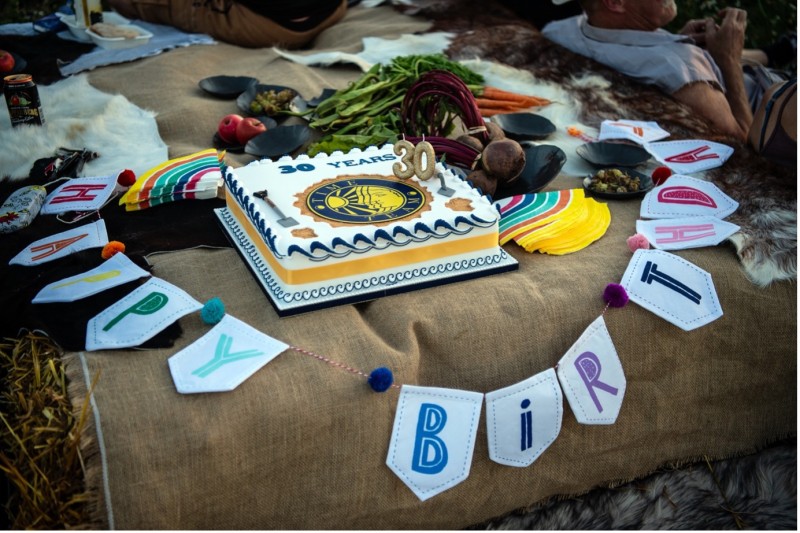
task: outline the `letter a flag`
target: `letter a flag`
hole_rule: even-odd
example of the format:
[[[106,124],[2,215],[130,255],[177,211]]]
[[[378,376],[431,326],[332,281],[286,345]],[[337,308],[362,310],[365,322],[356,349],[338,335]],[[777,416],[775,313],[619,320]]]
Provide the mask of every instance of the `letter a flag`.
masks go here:
[[[558,363],[556,371],[564,393],[578,422],[584,424],[614,424],[620,411],[626,388],[626,380],[622,366],[602,315],[589,326]]]
[[[634,254],[625,272],[621,283],[625,288],[631,300],[684,330],[689,331],[707,324],[720,317],[723,313],[710,274],[691,263],[673,254],[659,250],[646,250],[638,249]]]
[[[733,152],[733,148],[723,144],[705,140],[679,140],[677,141],[665,141],[648,143],[643,146],[654,158],[677,174],[691,174],[718,167],[725,163]]]
[[[99,210],[111,196],[116,186],[117,174],[103,177],[91,177],[75,178],[65,182],[48,195],[40,212],[42,214],[57,214],[69,211],[90,211]]]
[[[133,347],[147,341],[179,318],[202,308],[201,304],[181,289],[159,278],[152,278],[119,301],[92,318],[87,324],[86,349],[90,351],[103,349]]]
[[[563,397],[554,369],[548,369],[514,385],[504,388],[486,394],[486,420],[489,454],[492,461],[509,466],[526,467],[533,463],[550,445],[557,437],[561,428],[563,412]]]
[[[36,241],[29,245],[10,260],[8,264],[17,264],[27,266],[34,266],[66,256],[76,252],[95,247],[103,247],[108,243],[108,239],[105,222],[101,219],[93,223],[80,226]]]
[[[403,385],[399,396],[393,430],[386,462],[388,467],[409,487],[420,500],[424,501],[456,485],[466,479],[469,474],[484,394],[460,390]]]
[[[201,338],[168,359],[169,367],[177,390],[181,393],[225,392],[233,390],[248,378],[288,348],[288,345],[268,336],[230,315],[225,315],[221,321]]]
[[[645,236],[653,247],[663,250],[672,250],[715,246],[740,230],[739,226],[711,216],[700,216],[668,219],[646,220],[636,220],[636,231]]]
[[[84,298],[101,292],[107,289],[150,275],[149,273],[135,264],[124,253],[117,253],[94,269],[52,283],[42,288],[31,303],[69,302]]]
[[[648,192],[642,201],[640,209],[640,217],[649,219],[680,218],[694,216],[713,216],[722,220],[737,210],[739,204],[720,190],[717,186],[712,183],[692,177],[679,175],[672,175],[666,182]]]

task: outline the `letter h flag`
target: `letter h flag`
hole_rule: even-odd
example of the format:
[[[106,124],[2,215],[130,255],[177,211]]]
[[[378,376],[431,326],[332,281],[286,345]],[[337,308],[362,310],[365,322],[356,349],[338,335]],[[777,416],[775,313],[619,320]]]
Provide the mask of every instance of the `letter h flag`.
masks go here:
[[[483,394],[469,391],[404,385],[400,392],[393,430],[386,462],[390,469],[423,501],[453,487],[467,478],[469,474],[483,399]]]

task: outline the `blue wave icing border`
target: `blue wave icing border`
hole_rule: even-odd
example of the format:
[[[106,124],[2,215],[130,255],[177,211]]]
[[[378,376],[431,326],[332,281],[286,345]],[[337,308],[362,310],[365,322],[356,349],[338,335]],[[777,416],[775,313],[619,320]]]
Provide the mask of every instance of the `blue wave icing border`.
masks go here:
[[[465,235],[477,227],[484,228],[492,226],[497,220],[485,220],[474,215],[458,215],[452,223],[438,218],[433,224],[433,228],[420,222],[414,225],[413,231],[423,234],[418,235],[399,225],[390,232],[381,228],[376,229],[372,237],[360,233],[355,236],[352,243],[339,238],[334,238],[331,244],[346,247],[343,251],[337,252],[323,242],[315,240],[310,242],[307,248],[294,244],[288,246],[286,255],[280,253],[275,245],[277,235],[272,228],[256,209],[254,204],[246,193],[244,187],[240,186],[230,169],[226,168],[223,177],[228,189],[242,209],[246,212],[254,226],[275,256],[281,258],[297,253],[317,263],[331,258],[342,258],[352,254],[361,254],[374,249],[381,251],[393,246],[405,246],[411,243],[420,243],[433,239],[443,239],[452,234]],[[460,230],[455,226],[466,225],[466,229]],[[384,241],[383,245],[377,242],[380,238]],[[364,244],[363,248],[358,246],[359,242]]]
[[[218,210],[219,215],[227,227],[229,233],[235,241],[241,253],[246,256],[263,283],[262,284],[275,300],[287,303],[300,302],[309,302],[326,297],[345,297],[376,286],[390,286],[400,282],[428,278],[435,274],[465,272],[475,268],[499,264],[505,261],[508,255],[502,248],[497,247],[497,253],[477,258],[459,260],[430,267],[414,268],[386,275],[374,276],[353,282],[335,284],[310,291],[285,291],[267,263],[262,258],[256,246],[251,241],[227,208]]]

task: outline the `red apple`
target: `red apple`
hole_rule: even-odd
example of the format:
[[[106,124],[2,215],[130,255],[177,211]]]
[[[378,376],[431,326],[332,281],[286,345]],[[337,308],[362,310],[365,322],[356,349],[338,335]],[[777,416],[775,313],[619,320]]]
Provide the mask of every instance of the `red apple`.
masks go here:
[[[257,135],[265,132],[267,129],[266,125],[258,119],[254,117],[246,117],[238,125],[236,129],[236,138],[240,145],[244,145],[251,139]]]
[[[224,141],[230,144],[233,144],[237,142],[237,135],[236,133],[238,125],[242,122],[243,118],[241,115],[235,114],[229,114],[222,118],[219,123],[217,132],[220,138]]]
[[[12,54],[4,50],[0,50],[0,73],[6,73],[11,72],[14,68],[15,64],[15,60]]]

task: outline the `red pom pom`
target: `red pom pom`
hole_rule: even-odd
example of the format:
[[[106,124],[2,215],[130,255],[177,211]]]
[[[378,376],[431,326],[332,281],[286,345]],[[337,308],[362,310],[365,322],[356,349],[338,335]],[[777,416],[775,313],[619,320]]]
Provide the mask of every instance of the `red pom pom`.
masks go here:
[[[111,241],[102,248],[101,257],[106,260],[112,257],[117,253],[125,251],[125,245],[118,241]]]
[[[672,175],[672,170],[665,166],[661,166],[654,169],[651,175],[652,180],[655,186],[658,186],[662,184]]]
[[[618,308],[626,305],[629,299],[629,298],[625,289],[621,284],[610,283],[606,287],[603,294],[603,298],[609,306]]]
[[[129,169],[124,169],[119,175],[117,179],[117,184],[123,187],[129,187],[133,185],[136,181],[136,177],[133,171]]]
[[[626,239],[627,244],[631,252],[634,252],[638,249],[649,249],[650,245],[649,241],[643,234],[638,233]]]

